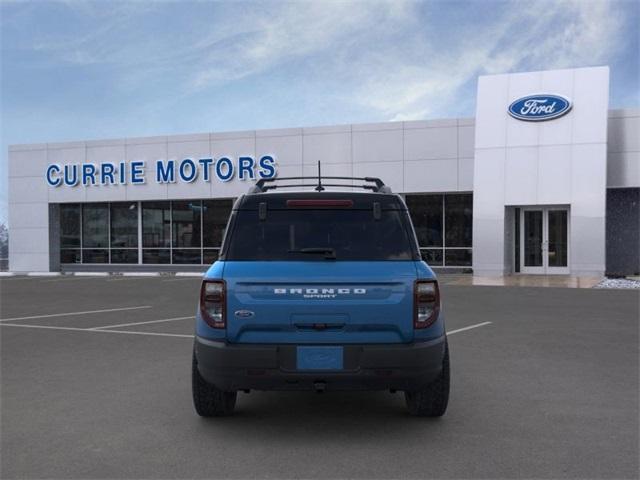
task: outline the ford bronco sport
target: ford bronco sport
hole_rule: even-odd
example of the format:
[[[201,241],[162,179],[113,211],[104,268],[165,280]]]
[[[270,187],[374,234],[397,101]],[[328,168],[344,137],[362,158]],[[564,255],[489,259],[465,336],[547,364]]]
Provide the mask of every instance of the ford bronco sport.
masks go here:
[[[449,393],[449,356],[438,283],[432,269],[422,260],[405,202],[378,178],[318,177],[315,191],[279,192],[284,187],[316,186],[307,184],[287,185],[282,181],[308,179],[299,177],[259,180],[249,193],[238,198],[233,207],[218,260],[210,267],[203,278],[196,318],[196,332],[192,366],[192,393],[196,412],[202,416],[223,416],[233,412],[238,391],[261,390],[380,390],[403,391],[410,414],[422,416],[442,416],[446,410]],[[346,180],[364,185],[348,184],[350,191],[325,189],[345,185],[321,183],[327,180]]]

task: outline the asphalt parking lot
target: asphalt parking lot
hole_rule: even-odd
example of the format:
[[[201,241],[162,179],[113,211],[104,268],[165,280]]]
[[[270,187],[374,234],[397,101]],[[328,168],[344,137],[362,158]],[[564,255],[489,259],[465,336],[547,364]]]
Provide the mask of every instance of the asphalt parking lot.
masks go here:
[[[406,413],[401,393],[262,393],[239,394],[236,416],[220,419],[203,419],[195,415],[191,402],[190,377],[193,320],[199,283],[198,278],[142,277],[16,277],[0,280],[1,390],[1,478],[583,478],[637,478],[639,409],[638,329],[639,291],[465,286],[443,286],[452,362],[451,400],[447,414],[439,420],[413,418]]]

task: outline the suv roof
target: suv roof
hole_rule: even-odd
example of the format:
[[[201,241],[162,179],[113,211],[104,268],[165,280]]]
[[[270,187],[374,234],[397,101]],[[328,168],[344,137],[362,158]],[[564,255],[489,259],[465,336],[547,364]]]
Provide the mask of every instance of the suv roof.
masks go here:
[[[296,191],[294,192],[276,192],[265,194],[249,194],[239,197],[233,206],[233,210],[283,209],[289,209],[292,207],[286,203],[290,200],[318,199],[329,200],[348,200],[352,202],[350,209],[359,210],[366,209],[379,208],[382,210],[406,210],[407,208],[401,196],[397,194],[389,193],[367,192],[335,191],[324,191],[320,192],[308,191]],[[374,206],[374,203],[379,205],[379,207]]]
[[[322,177],[320,160],[318,163],[318,173],[317,177],[304,176],[290,177],[284,177],[262,178],[249,191],[249,193],[265,193],[268,191],[282,188],[313,187],[315,191],[320,192],[325,191],[327,187],[356,188],[360,188],[374,192],[383,193],[391,193],[391,189],[379,178],[375,177],[362,177],[330,176]],[[332,181],[339,180],[359,181],[364,183],[360,184],[346,183],[323,183],[323,179]],[[291,183],[277,184],[274,182],[289,181],[300,181],[300,183]],[[313,181],[313,183],[304,183],[307,181]]]

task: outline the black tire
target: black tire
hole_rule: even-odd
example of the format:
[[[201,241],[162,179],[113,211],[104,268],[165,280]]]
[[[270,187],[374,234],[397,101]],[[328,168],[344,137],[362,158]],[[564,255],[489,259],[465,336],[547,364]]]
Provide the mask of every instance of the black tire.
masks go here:
[[[232,414],[236,405],[237,392],[226,392],[219,389],[204,380],[198,370],[196,359],[194,353],[192,363],[192,394],[194,406],[197,413],[203,417],[215,417],[226,416]]]
[[[422,390],[412,392],[408,391],[405,392],[405,399],[407,407],[411,415],[417,416],[438,417],[442,416],[446,411],[448,403],[450,386],[450,372],[448,343],[446,343],[441,373],[429,384]]]

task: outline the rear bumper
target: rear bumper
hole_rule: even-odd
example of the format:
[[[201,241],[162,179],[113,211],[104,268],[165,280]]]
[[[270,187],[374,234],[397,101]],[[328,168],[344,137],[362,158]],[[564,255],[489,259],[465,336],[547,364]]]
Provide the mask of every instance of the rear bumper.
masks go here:
[[[433,380],[441,371],[445,348],[446,336],[431,341],[408,344],[390,344],[344,345],[344,369],[339,371],[296,371],[296,345],[229,344],[197,337],[195,341],[195,354],[199,372],[206,381],[225,391],[253,389],[258,390],[313,390],[320,386],[327,390],[417,390]]]

